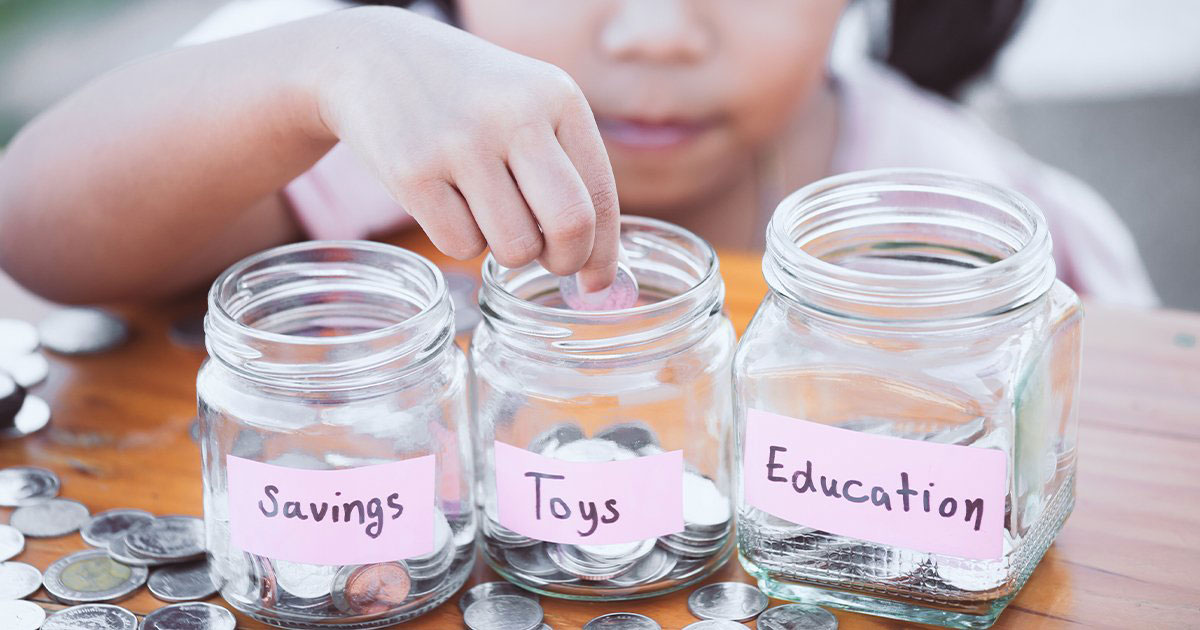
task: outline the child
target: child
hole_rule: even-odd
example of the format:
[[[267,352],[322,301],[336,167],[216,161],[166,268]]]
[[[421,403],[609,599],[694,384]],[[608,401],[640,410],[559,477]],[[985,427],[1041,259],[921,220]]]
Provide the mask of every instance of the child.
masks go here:
[[[362,238],[393,230],[415,218],[439,249],[460,259],[478,255],[487,245],[502,264],[516,266],[538,259],[556,274],[578,273],[588,290],[606,286],[615,270],[618,192],[621,211],[675,221],[725,248],[759,248],[771,209],[787,192],[832,173],[887,166],[920,166],[959,171],[1015,188],[1033,198],[1049,218],[1061,277],[1085,296],[1143,306],[1157,302],[1131,239],[1105,202],[1080,183],[1028,157],[940,98],[923,91],[892,70],[870,64],[830,78],[826,61],[844,1],[639,0],[456,0],[440,3],[442,20],[452,17],[461,29],[397,7],[348,7],[337,0],[240,0],[219,11],[174,49],[111,71],[27,125],[0,161],[0,264],[22,283],[55,300],[77,302],[151,297],[196,286],[248,253],[299,238]],[[950,80],[926,73],[926,83],[947,89],[987,62],[1008,31],[986,24],[984,51],[946,51],[960,66]],[[895,3],[892,48],[915,41],[900,29],[934,8],[963,11],[962,2]]]

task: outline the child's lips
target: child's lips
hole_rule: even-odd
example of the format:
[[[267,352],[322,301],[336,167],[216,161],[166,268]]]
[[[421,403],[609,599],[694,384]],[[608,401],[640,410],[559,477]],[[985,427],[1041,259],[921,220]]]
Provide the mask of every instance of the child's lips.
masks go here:
[[[626,147],[638,149],[664,149],[673,148],[689,142],[714,125],[712,120],[686,120],[650,121],[631,118],[599,117],[597,123],[602,136],[609,141]]]

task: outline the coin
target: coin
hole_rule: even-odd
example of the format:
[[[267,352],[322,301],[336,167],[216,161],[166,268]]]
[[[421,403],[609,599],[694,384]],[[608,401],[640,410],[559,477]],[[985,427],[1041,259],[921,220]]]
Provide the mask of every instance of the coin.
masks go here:
[[[142,623],[141,630],[236,630],[236,620],[233,614],[225,608],[217,605],[200,602],[190,602],[169,605],[153,611],[146,615]]]
[[[551,544],[546,547],[548,558],[563,572],[577,577],[586,581],[597,581],[610,580],[619,576],[633,568],[634,563],[614,562],[596,562],[582,556],[574,546],[565,544]]]
[[[0,432],[0,436],[11,438],[22,437],[33,433],[45,427],[51,418],[50,408],[46,402],[37,396],[27,395],[21,409],[13,419],[13,426]]]
[[[599,616],[584,624],[583,630],[661,630],[661,626],[651,618],[639,614],[626,612],[617,612]]]
[[[658,438],[654,430],[647,423],[635,420],[611,425],[593,435],[597,439],[605,439],[616,443],[625,448],[635,451],[650,445],[659,445]]]
[[[509,549],[504,551],[504,558],[513,569],[525,574],[535,576],[548,576],[556,573],[560,570],[547,556],[544,543],[532,546]]]
[[[539,602],[540,598],[535,594],[524,590],[508,582],[500,581],[493,581],[480,583],[470,588],[460,597],[458,604],[460,611],[464,612],[474,602],[479,600],[502,595],[523,596]]]
[[[279,588],[287,593],[302,599],[315,598],[327,596],[332,592],[334,578],[341,567],[330,565],[319,565],[302,563],[273,559],[275,580]]]
[[[10,318],[0,318],[0,355],[17,355],[30,353],[37,349],[39,342],[37,331],[33,325],[21,320]]]
[[[113,315],[101,310],[92,308],[64,308],[50,314],[38,324],[37,330],[42,346],[57,353],[70,355],[102,352],[113,348],[124,342],[128,336],[128,329],[125,323]]]
[[[683,630],[747,630],[746,626],[735,621],[719,619],[714,619],[710,620],[702,620],[685,626]]]
[[[42,581],[48,592],[57,600],[70,604],[117,601],[131,595],[147,581],[147,570],[143,567],[130,567],[114,561],[103,550],[89,550],[67,555],[49,566]]]
[[[676,565],[678,560],[677,556],[661,548],[655,547],[649,555],[639,561],[627,572],[610,580],[612,584],[621,587],[632,587],[656,582],[667,576]]]
[[[37,352],[32,352],[27,354],[17,355],[8,355],[0,354],[0,370],[8,374],[20,385],[25,388],[30,388],[44,381],[49,374],[49,364],[45,356]]]
[[[570,422],[562,422],[550,427],[531,440],[528,450],[548,456],[561,445],[585,438],[582,428],[578,425]]]
[[[118,606],[106,604],[84,604],[70,607],[59,611],[49,616],[40,630],[138,630],[138,618],[130,611]]]
[[[86,543],[94,547],[107,549],[112,541],[123,537],[131,530],[155,519],[152,514],[143,510],[122,508],[117,508],[95,514],[80,530],[81,536]]]
[[[154,597],[167,602],[181,602],[205,599],[216,593],[217,589],[211,578],[208,560],[202,560],[189,563],[166,566],[155,570],[147,580],[148,589]]]
[[[59,478],[51,471],[41,467],[17,466],[0,470],[0,506],[13,507],[34,504],[57,496],[60,486]]]
[[[171,563],[173,561],[148,558],[136,554],[125,545],[125,536],[111,541],[106,551],[109,557],[122,564],[130,566],[153,567]]]
[[[720,582],[707,585],[693,592],[688,599],[688,609],[696,617],[702,619],[726,619],[736,621],[744,621],[752,619],[765,610],[768,604],[768,597],[754,586],[739,582]]]
[[[25,537],[20,531],[9,525],[0,525],[0,561],[6,561],[19,554],[24,550],[25,544]]]
[[[13,512],[10,518],[10,524],[29,537],[56,537],[66,535],[77,530],[89,520],[89,511],[83,504],[73,500],[57,498],[39,503],[20,507]]]
[[[756,623],[756,627],[760,630],[836,630],[838,626],[838,620],[834,615],[825,609],[814,606],[795,604],[786,604],[769,609],[761,614]]]
[[[582,311],[609,311],[627,309],[637,304],[639,286],[632,271],[625,263],[618,263],[616,275],[611,285],[602,290],[590,293],[583,293],[580,289],[578,275],[562,276],[559,281],[560,294],[564,303],[573,310]]]
[[[168,516],[157,518],[130,531],[124,538],[124,543],[132,552],[148,558],[172,560],[179,560],[199,557],[205,554],[204,524],[202,520],[188,516]]]
[[[408,598],[413,582],[403,561],[342,567],[335,576],[332,589],[333,604],[343,612],[366,615],[383,613],[400,605]]]
[[[39,630],[46,618],[46,611],[34,602],[19,600],[0,602],[0,626],[8,630]]]
[[[42,586],[42,574],[37,568],[26,563],[9,561],[0,563],[0,601],[22,599],[36,592]]]
[[[0,368],[0,427],[10,427],[15,423],[15,419],[22,407],[26,396],[25,388],[18,383],[12,376]]]
[[[472,630],[535,630],[543,623],[543,611],[539,603],[526,597],[513,595],[498,595],[473,602],[464,612],[464,623]]]

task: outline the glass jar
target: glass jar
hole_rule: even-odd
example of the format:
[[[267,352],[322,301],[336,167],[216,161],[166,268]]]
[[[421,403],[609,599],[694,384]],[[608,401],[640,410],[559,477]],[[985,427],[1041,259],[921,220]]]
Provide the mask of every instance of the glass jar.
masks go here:
[[[715,254],[709,245],[684,229],[653,219],[624,216],[620,239],[641,292],[636,306],[618,311],[572,311],[563,304],[558,279],[536,263],[517,269],[502,268],[490,256],[484,263],[480,303],[485,319],[476,330],[470,350],[475,385],[477,474],[484,558],[503,578],[542,594],[587,600],[631,599],[661,594],[700,580],[721,565],[732,550],[732,397],[729,371],[735,336],[722,308],[724,289]]]
[[[738,509],[739,555],[744,566],[770,595],[906,620],[966,628],[989,627],[1021,587],[1062,526],[1074,503],[1076,416],[1082,314],[1077,296],[1057,279],[1046,220],[1029,200],[1002,188],[946,173],[916,170],[882,170],[835,176],[802,189],[781,202],[770,224],[763,268],[770,290],[739,344],[734,363],[740,483]]]
[[[469,412],[466,360],[454,342],[453,311],[442,276],[432,263],[416,254],[381,243],[349,242],[305,242],[265,251],[237,263],[218,278],[210,291],[205,327],[209,357],[198,374],[206,534],[212,576],[223,597],[237,609],[262,622],[292,628],[385,626],[423,614],[450,596],[463,584],[474,562],[475,527],[467,421]]]

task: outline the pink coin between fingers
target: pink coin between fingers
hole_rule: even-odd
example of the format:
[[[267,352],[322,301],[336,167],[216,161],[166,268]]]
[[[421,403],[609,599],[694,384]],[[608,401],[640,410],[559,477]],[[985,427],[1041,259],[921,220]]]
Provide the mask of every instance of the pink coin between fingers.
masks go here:
[[[565,276],[560,279],[560,292],[566,305],[573,310],[596,311],[610,311],[630,308],[637,303],[639,288],[631,269],[623,263],[618,263],[615,279],[609,287],[593,293],[582,293],[579,289],[579,283],[577,275]]]

